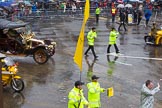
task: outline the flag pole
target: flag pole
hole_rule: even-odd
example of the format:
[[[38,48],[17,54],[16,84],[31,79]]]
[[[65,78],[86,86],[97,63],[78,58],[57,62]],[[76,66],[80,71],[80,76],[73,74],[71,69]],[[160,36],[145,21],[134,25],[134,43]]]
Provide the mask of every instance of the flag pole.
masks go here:
[[[84,42],[84,34],[86,23],[89,17],[89,12],[90,6],[89,2],[91,1],[87,0],[86,0],[84,12],[84,16],[83,20],[82,25],[78,39],[78,41],[76,47],[75,53],[73,58],[75,63],[77,64],[80,70],[80,82],[82,79],[81,80],[82,73],[81,75],[82,71],[82,62],[83,56]]]
[[[81,75],[82,77],[81,73],[82,73],[80,70],[80,82],[82,79]]]

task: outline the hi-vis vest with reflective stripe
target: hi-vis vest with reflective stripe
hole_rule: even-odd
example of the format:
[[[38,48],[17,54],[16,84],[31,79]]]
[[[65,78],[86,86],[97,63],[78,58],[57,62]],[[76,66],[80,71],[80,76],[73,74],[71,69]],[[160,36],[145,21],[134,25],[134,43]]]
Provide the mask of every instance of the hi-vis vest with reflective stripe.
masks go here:
[[[92,31],[93,30],[89,31],[87,37],[88,41],[88,45],[94,45],[94,41],[96,37],[97,39],[97,33]]]
[[[100,14],[101,11],[100,8],[96,8],[96,9],[95,13],[98,14]]]
[[[115,44],[116,44],[116,39],[119,33],[120,32],[118,32],[114,30],[110,32],[109,39],[109,44],[112,44],[110,45]]]
[[[84,104],[88,104],[88,101],[84,98],[83,94],[83,90],[79,90],[79,89],[74,87],[69,93],[68,98],[69,99],[68,104],[68,108],[84,108]]]
[[[101,106],[100,99],[100,93],[105,91],[104,90],[103,88],[100,88],[100,84],[97,82],[92,82],[87,84],[88,90],[88,99],[90,108],[94,108],[97,107],[97,108]]]
[[[115,14],[116,10],[117,9],[112,9],[112,14]]]

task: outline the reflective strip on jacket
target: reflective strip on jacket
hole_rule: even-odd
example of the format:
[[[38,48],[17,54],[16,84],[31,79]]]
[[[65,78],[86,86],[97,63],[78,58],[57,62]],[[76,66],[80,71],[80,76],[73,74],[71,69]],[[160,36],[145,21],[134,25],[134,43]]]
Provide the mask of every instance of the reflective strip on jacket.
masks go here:
[[[100,93],[103,92],[104,92],[104,88],[100,88],[100,84],[97,82],[92,82],[87,84],[88,90],[88,99],[90,108],[101,107],[100,97]]]
[[[90,33],[89,31],[87,37],[88,41],[88,45],[94,45],[94,41],[96,37],[97,39],[97,33],[92,31],[91,29]]]
[[[111,45],[116,44],[117,35],[120,33],[114,30],[110,32],[109,39],[109,44]]]
[[[83,90],[79,90],[79,89],[75,87],[69,92],[68,99],[69,99],[68,104],[68,108],[83,108],[85,107],[83,106],[88,104],[88,102],[85,98],[83,94]]]
[[[101,11],[100,8],[96,8],[95,13],[96,14],[100,14]]]
[[[141,103],[140,108],[153,108],[154,100],[154,96],[152,96],[160,90],[158,87],[157,87],[152,90],[149,90],[146,86],[145,84],[144,84],[141,91]]]

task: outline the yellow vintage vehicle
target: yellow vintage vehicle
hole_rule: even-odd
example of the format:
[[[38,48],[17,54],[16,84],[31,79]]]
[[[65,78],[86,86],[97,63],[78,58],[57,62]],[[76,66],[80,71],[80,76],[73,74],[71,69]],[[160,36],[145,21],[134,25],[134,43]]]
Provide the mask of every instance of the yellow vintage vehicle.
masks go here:
[[[145,43],[148,45],[162,45],[162,30],[158,30],[156,33],[156,36],[155,37],[151,36],[151,33],[147,34],[149,35],[144,36]]]
[[[8,58],[5,58],[1,60],[2,64],[2,70],[1,68],[2,72],[2,83],[3,87],[10,85],[13,90],[17,92],[19,92],[23,90],[24,88],[24,82],[21,77],[17,75],[18,69],[18,62],[15,63],[12,59]]]

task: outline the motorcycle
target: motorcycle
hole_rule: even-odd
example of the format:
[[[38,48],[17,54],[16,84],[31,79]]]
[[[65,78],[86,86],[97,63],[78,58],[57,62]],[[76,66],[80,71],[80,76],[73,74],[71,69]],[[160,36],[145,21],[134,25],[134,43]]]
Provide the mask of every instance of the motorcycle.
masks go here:
[[[12,59],[8,58],[5,58],[1,60],[2,64],[2,83],[3,87],[8,86],[6,85],[10,85],[14,91],[19,92],[23,90],[24,88],[24,83],[20,76],[17,75],[18,69],[18,62],[15,63]]]
[[[155,38],[151,36],[151,33],[147,34],[149,35],[144,36],[144,40],[147,45],[162,45],[162,27],[160,31],[159,29],[156,33],[156,34]]]

